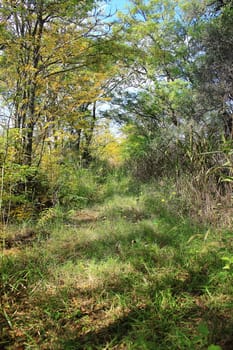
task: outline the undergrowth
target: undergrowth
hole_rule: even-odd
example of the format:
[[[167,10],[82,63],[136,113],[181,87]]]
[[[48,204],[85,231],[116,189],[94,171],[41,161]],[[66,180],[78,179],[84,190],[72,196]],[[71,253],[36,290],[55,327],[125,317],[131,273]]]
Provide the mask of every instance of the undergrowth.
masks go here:
[[[52,209],[44,214],[33,228],[35,234],[28,239],[17,239],[14,243],[14,236],[21,236],[11,227],[5,228],[4,238],[11,236],[11,247],[2,246],[1,259],[1,288],[0,349],[45,349],[88,350],[92,349],[179,350],[205,350],[232,349],[233,339],[232,335],[233,323],[232,309],[233,281],[233,244],[231,231],[221,231],[192,222],[184,216],[177,216],[180,206],[180,198],[172,187],[169,195],[154,185],[135,188],[133,195],[128,182],[124,180],[124,184],[119,184],[119,188],[124,188],[125,194],[113,190],[113,186],[109,183],[102,193],[102,201],[91,207],[68,210],[62,214],[62,208]],[[49,231],[47,235],[37,233],[43,229]]]

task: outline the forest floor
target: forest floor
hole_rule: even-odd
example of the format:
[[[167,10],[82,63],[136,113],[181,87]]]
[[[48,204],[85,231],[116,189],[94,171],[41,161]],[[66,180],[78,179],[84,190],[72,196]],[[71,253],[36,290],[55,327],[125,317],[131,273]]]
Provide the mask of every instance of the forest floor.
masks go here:
[[[134,196],[115,196],[94,207],[82,210],[69,212],[64,219],[56,219],[41,228],[25,228],[7,227],[2,235],[1,268],[1,284],[0,349],[17,350],[30,349],[73,350],[108,349],[163,350],[192,349],[233,350],[233,245],[232,232],[222,232],[198,227],[185,219],[172,217],[166,210],[162,210],[152,193],[143,193],[139,199]]]

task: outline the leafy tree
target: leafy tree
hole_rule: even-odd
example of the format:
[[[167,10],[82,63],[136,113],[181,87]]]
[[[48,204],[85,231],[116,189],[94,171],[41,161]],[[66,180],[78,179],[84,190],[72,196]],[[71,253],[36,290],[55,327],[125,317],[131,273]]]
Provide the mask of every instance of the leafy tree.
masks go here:
[[[215,154],[220,148],[223,126],[219,117],[217,106],[214,101],[210,104],[211,93],[209,88],[209,95],[203,94],[200,75],[203,79],[203,86],[210,85],[201,70],[207,69],[204,63],[212,57],[204,44],[203,28],[206,34],[211,23],[216,24],[219,19],[219,14],[213,16],[205,11],[206,7],[200,7],[198,3],[191,4],[192,12],[188,3],[168,1],[163,2],[159,1],[133,1],[128,15],[121,14],[124,31],[125,39],[129,46],[135,49],[135,58],[134,67],[129,69],[140,74],[137,82],[140,86],[133,94],[117,92],[114,103],[121,105],[110,111],[116,120],[133,126],[126,129],[129,139],[128,145],[132,155],[143,162],[142,168],[146,174],[158,174],[158,169],[162,170],[160,174],[168,174],[177,168],[177,174],[187,171],[192,173],[196,172],[200,181],[209,168],[217,164],[220,160]],[[224,58],[225,66],[230,67],[230,63]],[[220,77],[216,85],[220,88]],[[225,107],[230,102],[225,100]],[[224,11],[230,7],[224,6]],[[221,81],[226,84],[224,77]],[[208,69],[212,69],[211,63]],[[215,8],[213,3],[211,8]]]
[[[215,118],[219,121],[218,130],[223,131],[226,138],[232,138],[232,134],[233,92],[232,78],[233,66],[233,43],[232,39],[233,11],[232,1],[207,1],[204,7],[194,2],[189,9],[187,9],[186,15],[190,20],[189,31],[192,36],[190,42],[196,62],[193,73],[195,77],[195,86],[198,93],[198,98],[199,102],[203,107],[203,113],[211,111],[215,112]]]
[[[99,45],[98,38],[104,35],[105,28],[100,23],[94,1],[87,0],[83,1],[25,1],[2,1],[0,10],[2,22],[1,33],[1,82],[3,94],[8,107],[11,111],[12,124],[18,132],[20,141],[20,146],[17,158],[18,163],[31,165],[34,160],[36,146],[42,143],[43,148],[45,140],[49,137],[54,141],[59,139],[54,129],[66,129],[66,125],[76,125],[74,129],[80,129],[80,125],[83,126],[82,110],[84,106],[93,102],[98,98],[101,90],[101,83],[106,77],[99,64],[100,56],[96,55],[97,46]]]
[[[47,0],[33,1],[20,0],[16,1],[0,1],[0,8],[1,25],[0,30],[0,73],[1,107],[3,115],[7,116],[5,121],[2,117],[3,139],[3,150],[1,160],[2,173],[1,180],[1,208],[6,207],[12,208],[12,196],[14,190],[15,206],[27,202],[52,202],[47,184],[43,187],[45,171],[48,179],[53,182],[52,173],[58,170],[63,158],[67,158],[71,154],[75,154],[77,163],[80,157],[88,162],[90,158],[90,147],[96,122],[96,101],[105,99],[106,87],[118,68],[113,66],[114,55],[108,51],[112,44],[111,23],[104,21],[98,7],[98,1],[87,0],[79,1],[53,1]],[[42,199],[37,197],[41,191],[47,193],[47,198]],[[9,198],[5,196],[7,192],[11,194]],[[23,194],[22,202],[18,199]],[[13,180],[12,173],[17,175]]]

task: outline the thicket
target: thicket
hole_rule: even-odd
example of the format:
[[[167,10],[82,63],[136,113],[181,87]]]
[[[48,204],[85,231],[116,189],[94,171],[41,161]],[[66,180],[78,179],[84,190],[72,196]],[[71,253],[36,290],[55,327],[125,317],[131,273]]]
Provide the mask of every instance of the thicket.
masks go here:
[[[174,188],[181,200],[180,214],[190,216],[196,221],[217,226],[232,226],[232,184],[233,158],[232,127],[233,123],[232,96],[233,43],[232,38],[232,1],[181,4],[179,10],[174,2],[161,3],[156,1],[145,4],[135,4],[130,16],[121,14],[124,25],[124,35],[131,44],[137,46],[140,54],[132,72],[137,78],[139,70],[143,78],[137,89],[119,90],[113,95],[113,100],[111,114],[120,125],[124,125],[123,129],[127,137],[123,147],[124,156],[128,161],[128,169],[137,180],[144,182],[153,181],[166,189],[169,198],[169,188]]]
[[[190,2],[157,1],[132,3],[128,13],[120,13],[114,23],[101,12],[98,2],[88,1],[81,7],[72,1],[63,1],[59,6],[52,2],[20,2],[16,7],[10,2],[2,2],[0,11],[3,20],[0,35],[1,58],[0,62],[2,126],[1,133],[1,173],[0,200],[1,218],[3,222],[37,219],[50,208],[82,208],[92,203],[101,201],[112,192],[119,178],[128,175],[133,178],[130,188],[136,192],[140,192],[140,185],[146,182],[154,182],[169,192],[171,186],[178,194],[181,205],[180,214],[190,216],[199,221],[216,225],[231,225],[232,195],[232,94],[232,54],[233,50],[232,33],[232,1]],[[109,128],[112,122],[117,136],[112,136]],[[106,106],[101,110],[101,104]]]

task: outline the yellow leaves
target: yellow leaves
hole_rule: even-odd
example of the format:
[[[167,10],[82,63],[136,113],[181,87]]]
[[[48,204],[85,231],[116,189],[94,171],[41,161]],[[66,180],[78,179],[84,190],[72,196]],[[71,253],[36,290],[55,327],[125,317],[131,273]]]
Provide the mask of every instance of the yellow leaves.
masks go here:
[[[118,66],[112,67],[112,56],[105,54],[108,41],[95,40],[86,36],[94,30],[95,23],[88,22],[88,18],[80,25],[74,23],[75,13],[70,14],[70,21],[58,16],[53,11],[52,15],[48,12],[51,17],[45,24],[43,28],[35,27],[37,13],[30,7],[29,12],[26,4],[24,17],[21,12],[17,12],[19,23],[28,20],[23,31],[17,30],[18,23],[14,23],[14,15],[6,24],[9,31],[8,44],[0,59],[3,68],[0,72],[0,79],[7,87],[3,86],[10,96],[7,102],[13,104],[13,113],[15,120],[21,131],[18,142],[12,141],[16,151],[23,157],[27,146],[27,142],[31,141],[29,126],[33,124],[32,151],[31,158],[41,158],[40,152],[51,150],[56,147],[61,151],[63,141],[68,143],[74,137],[69,133],[82,129],[83,135],[88,129],[92,130],[92,123],[91,116],[80,112],[88,106],[99,100],[103,100],[103,89],[107,80],[115,74],[119,68]],[[113,148],[105,151],[114,154],[116,147],[112,147]],[[56,4],[59,14],[61,9]]]
[[[72,59],[76,62],[86,54],[89,46],[88,40],[82,36],[81,32],[77,28],[69,31],[69,26],[63,29],[59,28],[55,25],[51,25],[46,31],[43,36],[41,47],[41,55],[49,66],[53,63],[63,64],[63,65],[69,63]]]
[[[105,127],[102,125],[99,130],[96,134],[93,141],[92,146],[92,152],[97,155],[100,159],[108,161],[111,165],[115,166],[121,164],[122,160],[122,148],[121,141],[113,135],[108,125],[105,125]]]
[[[12,209],[11,213],[12,217],[16,218],[17,220],[22,222],[29,219],[33,216],[33,207],[30,203],[26,203],[16,207],[17,208]]]
[[[50,81],[49,87],[50,91],[53,90],[51,91],[57,92],[61,87],[61,86],[60,82],[55,80],[56,81]]]
[[[28,72],[32,73],[37,72],[38,69],[33,67],[33,65],[32,64],[28,64],[22,67],[22,71],[27,72]]]
[[[111,165],[117,166],[118,165],[122,162],[121,147],[119,143],[115,140],[106,145],[104,149],[103,155],[104,155]]]

